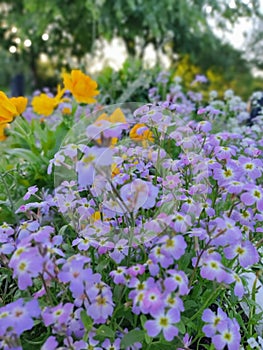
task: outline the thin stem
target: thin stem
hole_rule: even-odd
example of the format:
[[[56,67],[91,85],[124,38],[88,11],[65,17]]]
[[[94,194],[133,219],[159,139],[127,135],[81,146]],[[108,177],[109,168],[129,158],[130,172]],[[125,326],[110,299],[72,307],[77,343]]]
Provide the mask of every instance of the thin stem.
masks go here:
[[[11,194],[8,187],[3,174],[4,173],[0,172],[1,177],[3,185],[4,185],[7,196],[11,206],[12,210],[15,211],[14,204],[12,199]]]
[[[216,289],[210,296],[206,301],[204,305],[199,309],[198,310],[190,319],[190,321],[193,321],[205,308],[209,305],[210,301],[214,299],[219,293],[222,288],[222,286],[221,285],[216,288]]]

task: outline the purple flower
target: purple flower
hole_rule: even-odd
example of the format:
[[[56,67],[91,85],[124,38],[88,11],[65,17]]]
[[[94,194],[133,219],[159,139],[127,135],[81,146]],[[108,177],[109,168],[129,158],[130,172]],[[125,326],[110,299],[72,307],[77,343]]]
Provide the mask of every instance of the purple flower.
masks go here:
[[[175,236],[170,238],[166,236],[162,238],[158,243],[162,243],[161,248],[161,252],[168,256],[168,257],[172,257],[173,259],[178,260],[184,255],[187,245],[182,235],[176,235]]]
[[[92,270],[89,268],[84,268],[84,264],[86,263],[86,259],[81,258],[79,259],[69,259],[62,269],[58,274],[58,276],[59,280],[65,283],[71,282],[70,283],[69,288],[71,291],[74,297],[76,298],[82,295],[84,291],[84,281],[89,281],[89,282],[94,280]]]
[[[118,266],[117,270],[115,270],[111,271],[109,275],[112,277],[115,284],[125,284],[126,281],[125,276],[126,272],[126,268],[124,267]]]
[[[42,316],[45,326],[54,325],[59,329],[63,326],[67,325],[70,319],[71,315],[72,314],[74,305],[72,303],[68,303],[64,304],[64,305],[61,303],[54,307],[47,307],[43,310],[42,315]]]
[[[120,345],[121,339],[116,339],[112,344],[111,341],[108,339],[106,339],[102,344],[103,349],[108,350],[118,350],[120,349]]]
[[[163,309],[162,311],[157,313],[154,320],[150,320],[146,321],[144,326],[147,331],[148,335],[152,337],[155,337],[162,331],[165,339],[168,341],[173,341],[174,337],[178,335],[178,328],[173,325],[181,320],[180,319],[176,313],[172,310],[170,310],[166,313]]]
[[[22,246],[17,248],[16,252],[13,255],[10,261],[9,265],[13,270],[13,276],[18,278],[18,286],[21,290],[25,290],[28,286],[32,286],[33,283],[32,278],[37,276],[41,273],[43,269],[44,259],[40,254],[38,248],[35,247],[25,248]]]
[[[112,163],[112,150],[104,147],[100,148],[96,147],[87,147],[83,150],[84,154],[80,161],[77,162],[76,166],[76,170],[78,174],[78,182],[81,187],[85,187],[89,185],[92,185],[95,177],[95,169],[100,169],[100,167],[109,167]]]
[[[207,77],[204,75],[197,74],[195,77],[194,82],[193,80],[192,84],[199,82],[197,83],[207,83],[208,81]]]
[[[165,180],[163,182],[163,186],[169,189],[172,189],[176,187],[180,184],[181,181],[180,176],[179,174],[174,174],[176,175],[170,175],[166,176]]]
[[[109,253],[109,255],[115,262],[119,264],[123,259],[124,257],[128,255],[128,249],[129,251],[128,245],[128,241],[124,239],[120,239],[116,244],[113,252]]]
[[[242,242],[235,244],[225,248],[224,251],[225,255],[227,259],[232,259],[236,257],[237,257],[239,262],[241,266],[245,268],[252,265],[257,263],[259,260],[259,255],[256,248],[254,246],[250,241],[242,241]]]
[[[42,344],[41,350],[56,350],[57,348],[58,342],[54,336],[50,336],[50,338],[49,336],[43,345]]]
[[[170,224],[170,226],[174,231],[178,233],[179,232],[183,233],[187,232],[188,229],[191,224],[191,217],[188,215],[179,212],[175,214],[174,219],[175,221]]]
[[[220,283],[222,282],[226,282],[226,284],[229,280],[230,276],[225,270],[225,268],[222,264],[220,255],[215,253],[212,253],[202,260],[202,266],[200,272],[201,276],[209,280],[215,280]]]
[[[227,314],[220,308],[218,308],[217,313],[218,314],[216,314],[209,309],[205,309],[202,315],[202,320],[207,323],[202,329],[205,334],[207,337],[211,337],[216,334],[218,327],[219,324],[226,320],[227,320]]]
[[[217,334],[212,337],[212,341],[216,349],[217,350],[222,350],[226,345],[228,349],[229,350],[238,350],[240,349],[240,345],[241,337],[239,331],[240,328],[236,320],[227,319],[219,324],[217,328],[219,333],[220,334]]]
[[[230,147],[224,146],[225,147],[219,146],[217,147],[215,147],[214,152],[215,152],[218,159],[221,160],[225,160],[229,161],[236,153],[236,149],[234,147]]]
[[[236,227],[236,222],[225,215],[223,215],[223,218],[217,218],[213,221],[211,223],[211,228],[213,227],[214,232],[213,233],[213,238],[211,243],[217,246],[225,246],[229,244],[233,244],[240,241],[242,237],[242,234],[240,229],[237,225]],[[216,228],[215,229],[214,224],[216,224]]]
[[[127,273],[131,276],[136,277],[138,275],[142,275],[145,271],[145,267],[143,265],[139,264],[132,266],[129,268],[128,267]]]
[[[189,290],[188,285],[188,279],[186,275],[183,271],[172,270],[168,270],[167,273],[172,277],[167,277],[164,281],[165,289],[170,292],[178,289],[178,294],[180,295],[184,295],[188,294]]]
[[[24,301],[22,297],[14,302],[10,303],[2,308],[0,308],[0,335],[4,335],[7,330],[14,334],[20,336],[24,331],[32,329],[34,325],[33,317],[36,318],[40,316],[40,309],[37,300],[32,300],[26,303]]]
[[[23,198],[24,200],[28,200],[31,196],[31,195],[35,194],[38,190],[38,188],[36,185],[34,186],[29,187],[27,192],[24,196]]]
[[[263,210],[263,192],[261,187],[252,185],[247,185],[245,189],[247,191],[241,195],[241,200],[245,205],[250,206],[256,203],[257,209],[262,212]]]
[[[232,274],[234,275],[232,275],[235,282],[234,290],[234,294],[239,298],[242,298],[245,292],[243,284],[241,279],[238,274],[234,273]]]
[[[212,127],[211,123],[208,121],[203,121],[199,122],[197,126],[197,130],[199,130],[203,132],[208,133],[210,130],[211,132]]]
[[[141,311],[144,313],[149,313],[153,316],[159,311],[164,309],[164,302],[162,294],[157,287],[155,287],[151,289],[146,291],[144,295],[141,307]]]
[[[166,268],[173,264],[174,259],[168,256],[163,252],[162,253],[162,248],[158,246],[157,246],[152,249],[150,254],[149,255],[150,260],[154,263],[158,263],[159,262],[162,267],[165,268]],[[150,270],[150,265],[149,268]]]
[[[110,315],[112,315],[113,311],[113,307],[114,305],[112,299],[109,295],[105,294],[107,295],[99,295],[96,297],[94,302],[88,306],[87,307],[87,312],[89,316],[91,316],[94,321],[94,323],[105,323]]]
[[[72,159],[73,159],[77,156],[78,150],[78,145],[74,144],[69,144],[64,147],[63,146],[63,151],[64,155],[65,155],[71,158]]]
[[[229,193],[234,194],[238,194],[242,192],[244,185],[245,184],[239,181],[233,180],[234,181],[230,181],[227,185],[226,183],[226,188]]]
[[[158,194],[158,187],[154,186],[149,182],[144,181],[140,179],[136,179],[130,183],[125,185],[121,188],[120,193],[122,199],[125,204],[130,210],[130,212],[137,211],[141,207],[147,209],[154,207],[156,198]]]
[[[241,169],[235,162],[230,160],[224,167],[220,166],[221,167],[215,167],[214,170],[214,179],[216,179],[217,180],[219,185],[222,186],[227,182],[236,180],[240,178],[240,174],[242,174],[242,170]]]
[[[254,180],[260,177],[262,173],[262,161],[259,159],[252,159],[247,157],[241,156],[238,159],[241,166],[245,172],[250,178]]]
[[[169,293],[165,296],[164,300],[165,300],[166,307],[169,307],[174,313],[178,315],[177,317],[180,319],[180,315],[184,310],[184,306],[183,301],[179,298],[180,297],[173,294],[175,293]]]

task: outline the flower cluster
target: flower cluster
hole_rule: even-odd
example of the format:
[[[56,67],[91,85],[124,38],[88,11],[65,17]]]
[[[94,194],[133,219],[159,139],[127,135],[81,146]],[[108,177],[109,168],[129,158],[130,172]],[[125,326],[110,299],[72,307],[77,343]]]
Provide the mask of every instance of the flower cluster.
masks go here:
[[[67,112],[74,122],[60,146],[55,143],[53,153],[49,150],[50,144],[44,142],[40,155],[45,162],[49,186],[43,187],[37,183],[30,183],[19,198],[13,203],[8,186],[4,182],[14,214],[14,221],[7,219],[0,227],[0,253],[3,272],[0,314],[0,340],[2,349],[21,349],[33,340],[40,344],[42,350],[59,349],[133,350],[142,349],[195,349],[199,347],[231,350],[260,348],[262,328],[261,316],[257,303],[261,292],[263,201],[262,178],[263,174],[261,124],[249,128],[228,117],[230,112],[238,115],[245,112],[245,105],[229,90],[222,101],[211,95],[211,103],[204,103],[201,95],[192,91],[183,94],[179,78],[169,85],[169,74],[160,74],[157,80],[158,85],[149,92],[150,103],[142,106],[127,104],[104,107],[95,105],[92,113],[83,110],[81,117],[70,99],[64,100],[64,88],[59,90],[57,96],[40,95],[33,98],[33,107],[44,115],[55,114],[54,108],[69,108]],[[64,75],[64,84],[78,103],[93,103],[98,92],[96,83],[79,71]],[[37,135],[50,135],[52,129],[62,132],[59,118],[55,124],[47,124],[38,134],[35,120],[31,122]],[[207,82],[205,77],[197,76],[192,86]],[[160,100],[159,84],[163,90],[168,88],[166,99]],[[37,166],[41,166],[37,157],[32,157]],[[222,118],[224,129],[218,130]]]

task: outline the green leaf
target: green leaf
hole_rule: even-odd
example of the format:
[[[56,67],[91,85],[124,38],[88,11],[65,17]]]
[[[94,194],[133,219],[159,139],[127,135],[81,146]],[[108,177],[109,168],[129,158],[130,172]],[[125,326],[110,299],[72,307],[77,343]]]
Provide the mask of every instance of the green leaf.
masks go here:
[[[101,339],[109,338],[114,339],[115,337],[115,332],[109,327],[105,325],[101,325],[97,330],[96,333],[96,337],[101,338],[99,339],[103,338]]]
[[[138,330],[134,329],[136,330],[132,330],[123,336],[121,343],[121,348],[124,349],[125,349],[130,346],[137,342],[141,342],[144,340],[145,332],[142,330]]]
[[[176,324],[176,326],[179,330],[180,333],[185,334],[186,329],[185,326],[184,322],[180,321],[180,322]]]
[[[80,315],[81,317],[81,319],[86,330],[88,332],[90,331],[93,325],[93,322],[91,318],[87,315],[86,311],[82,310]]]
[[[141,315],[140,318],[141,324],[143,328],[146,321],[147,321],[147,317],[145,315]]]

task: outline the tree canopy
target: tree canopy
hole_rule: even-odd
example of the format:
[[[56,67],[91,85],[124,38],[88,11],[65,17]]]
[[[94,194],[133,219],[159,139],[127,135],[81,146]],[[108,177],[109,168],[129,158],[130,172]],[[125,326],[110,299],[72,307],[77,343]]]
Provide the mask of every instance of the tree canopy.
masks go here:
[[[26,0],[11,0],[7,1],[0,1],[1,19],[0,40],[2,49],[11,51],[17,60],[22,60],[31,66],[32,71],[36,73],[36,65],[41,53],[47,54],[59,67],[68,65],[67,57],[74,57],[80,63],[85,54],[94,52],[96,40],[102,38],[109,40],[117,36],[123,38],[129,54],[142,56],[147,45],[151,43],[157,49],[172,53],[182,54],[189,54],[194,63],[206,69],[214,65],[222,69],[234,64],[242,70],[247,69],[245,60],[241,59],[241,54],[228,45],[222,43],[214,34],[208,19],[213,18],[216,27],[224,28],[233,23],[240,17],[260,16],[259,11],[259,0],[248,1],[238,0],[233,1],[223,0],[164,0],[160,1],[150,0],[48,0],[44,1]]]

